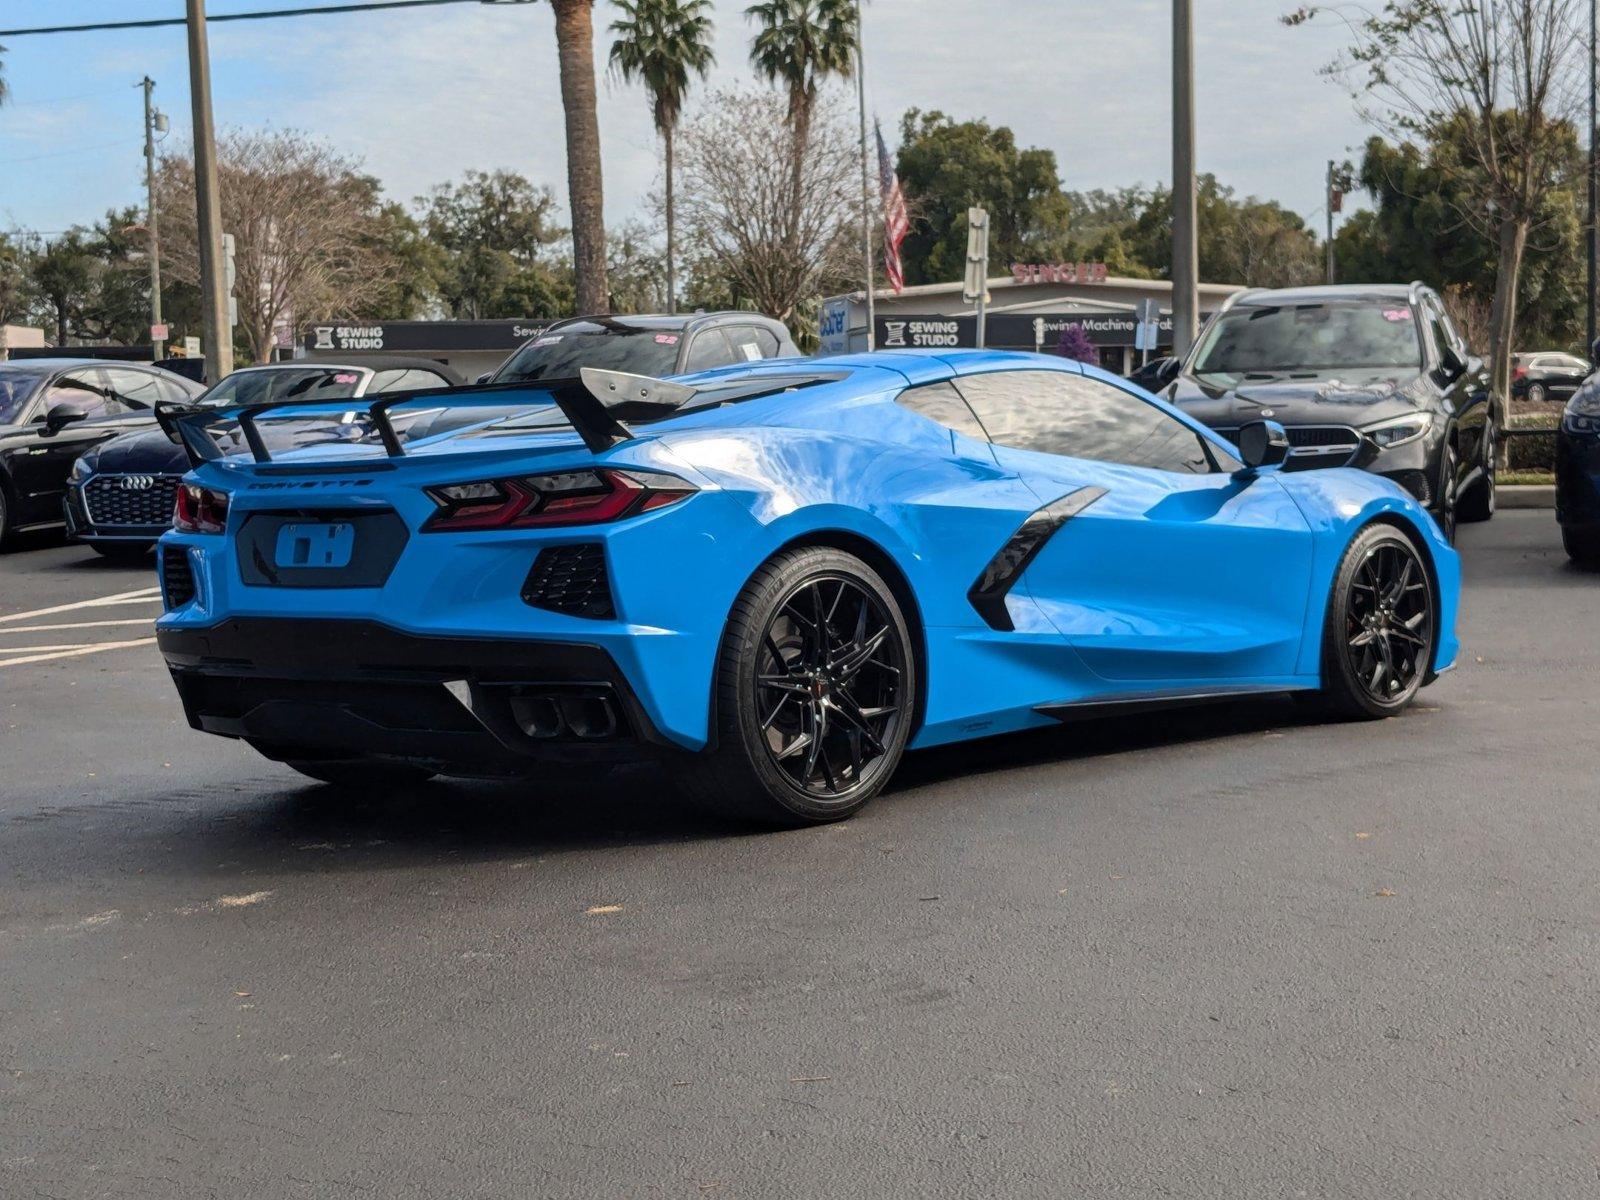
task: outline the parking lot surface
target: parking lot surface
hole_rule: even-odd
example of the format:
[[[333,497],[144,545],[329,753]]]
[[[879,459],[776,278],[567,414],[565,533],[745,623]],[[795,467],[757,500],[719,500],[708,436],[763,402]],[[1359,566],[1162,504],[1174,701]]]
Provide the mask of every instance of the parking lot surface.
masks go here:
[[[382,802],[351,803],[236,744],[190,732],[151,641],[154,577],[39,538],[0,558],[0,1197],[551,1196],[1594,1197],[1597,1177],[1600,795],[1593,763],[1600,680],[1600,578],[1569,569],[1549,511],[1517,511],[1465,528],[1464,661],[1402,719],[1374,725],[1305,725],[1288,703],[1264,702],[1090,724],[909,757],[893,789],[845,825],[783,834],[735,832],[679,810],[653,773],[514,786],[440,783]]]

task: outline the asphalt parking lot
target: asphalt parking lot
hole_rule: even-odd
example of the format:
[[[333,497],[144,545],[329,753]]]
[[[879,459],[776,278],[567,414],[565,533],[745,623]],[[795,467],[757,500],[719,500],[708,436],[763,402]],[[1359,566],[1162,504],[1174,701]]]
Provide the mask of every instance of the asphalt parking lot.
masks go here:
[[[892,791],[846,825],[782,834],[735,833],[679,811],[648,772],[597,785],[433,785],[386,803],[351,804],[236,745],[190,732],[149,638],[154,578],[40,539],[0,559],[0,1197],[553,1196],[1594,1197],[1597,1176],[1600,806],[1592,753],[1600,688],[1599,579],[1568,568],[1549,511],[1516,511],[1465,529],[1464,663],[1404,718],[1379,725],[1307,725],[1276,701],[1090,725],[911,757]]]

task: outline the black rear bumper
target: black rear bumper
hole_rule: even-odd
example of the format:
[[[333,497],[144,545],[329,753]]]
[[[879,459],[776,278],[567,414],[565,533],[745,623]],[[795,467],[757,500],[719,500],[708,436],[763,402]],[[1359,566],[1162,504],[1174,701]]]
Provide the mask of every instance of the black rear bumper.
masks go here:
[[[560,642],[416,636],[370,621],[236,618],[202,630],[159,630],[157,638],[194,729],[247,740],[268,755],[282,758],[374,755],[426,764],[441,772],[485,776],[525,773],[539,762],[622,761],[650,756],[670,745],[651,723],[622,672],[607,652],[593,645]]]

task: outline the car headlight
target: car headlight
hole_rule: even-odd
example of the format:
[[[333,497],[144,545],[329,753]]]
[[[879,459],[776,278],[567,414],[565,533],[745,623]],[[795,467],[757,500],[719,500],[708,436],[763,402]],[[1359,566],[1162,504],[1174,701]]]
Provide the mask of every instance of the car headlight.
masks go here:
[[[1568,432],[1584,434],[1600,434],[1600,389],[1591,389],[1586,387],[1579,390],[1568,403],[1563,412],[1562,427]]]
[[[1423,437],[1432,426],[1432,415],[1424,412],[1406,415],[1367,426],[1363,431],[1378,447],[1386,449],[1405,444]]]
[[[69,476],[69,480],[74,483],[81,483],[93,475],[97,464],[97,457],[85,455],[79,457],[74,463]]]

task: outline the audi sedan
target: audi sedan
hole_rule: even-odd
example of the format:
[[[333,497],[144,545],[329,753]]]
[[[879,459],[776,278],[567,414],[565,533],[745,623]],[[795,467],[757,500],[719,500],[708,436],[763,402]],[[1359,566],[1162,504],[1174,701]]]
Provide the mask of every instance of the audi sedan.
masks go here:
[[[70,535],[107,557],[138,560],[146,556],[172,521],[178,481],[189,466],[183,450],[160,428],[143,428],[90,449],[73,466],[62,506]],[[462,381],[450,368],[428,360],[394,357],[371,357],[354,364],[304,360],[244,368],[229,375],[193,402],[202,409],[235,405],[308,403],[342,398],[450,387]],[[318,437],[325,436],[330,423],[323,422]]]

